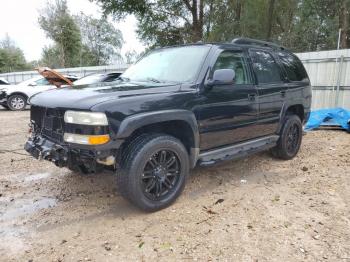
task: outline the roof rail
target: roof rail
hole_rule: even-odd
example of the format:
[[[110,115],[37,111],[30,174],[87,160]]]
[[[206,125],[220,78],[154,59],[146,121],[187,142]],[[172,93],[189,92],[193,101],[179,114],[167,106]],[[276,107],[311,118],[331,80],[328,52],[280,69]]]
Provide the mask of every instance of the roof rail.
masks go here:
[[[234,38],[231,43],[238,44],[254,45],[268,47],[275,49],[279,49],[283,50],[285,49],[284,47],[274,43],[265,41],[248,38]]]

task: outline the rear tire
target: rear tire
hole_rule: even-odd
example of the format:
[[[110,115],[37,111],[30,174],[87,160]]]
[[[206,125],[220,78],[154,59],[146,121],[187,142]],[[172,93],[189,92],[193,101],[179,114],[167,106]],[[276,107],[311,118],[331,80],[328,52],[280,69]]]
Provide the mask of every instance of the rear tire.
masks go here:
[[[120,169],[117,173],[117,183],[119,191],[123,197],[141,209],[150,212],[156,211],[167,207],[174,202],[184,189],[186,179],[189,172],[189,158],[185,147],[179,140],[171,136],[163,134],[144,134],[131,141],[129,145],[124,149],[123,154],[120,160]]]
[[[10,96],[7,101],[7,104],[10,110],[15,111],[19,111],[24,110],[27,104],[27,100],[25,96],[17,94]]]
[[[295,115],[287,115],[283,126],[280,135],[280,137],[275,147],[271,149],[271,152],[274,157],[286,160],[289,160],[295,157],[299,151],[302,139],[302,125],[301,121],[299,117]]]

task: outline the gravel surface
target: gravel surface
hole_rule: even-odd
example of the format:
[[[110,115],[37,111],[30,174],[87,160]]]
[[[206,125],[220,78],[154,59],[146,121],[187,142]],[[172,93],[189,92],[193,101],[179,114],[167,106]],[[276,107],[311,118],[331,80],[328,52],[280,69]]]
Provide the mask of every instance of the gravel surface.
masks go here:
[[[261,153],[241,160],[231,161],[216,166],[192,170],[183,194],[170,208],[154,213],[143,213],[121,198],[116,190],[115,178],[112,173],[84,176],[77,175],[66,169],[61,169],[46,161],[38,161],[27,155],[23,148],[26,139],[30,112],[10,112],[0,108],[0,261],[121,261],[132,260],[160,261],[191,260],[210,261],[215,260],[238,261],[350,261],[350,134],[342,131],[316,131],[305,134],[300,152],[296,158],[290,161],[275,160],[267,153]]]

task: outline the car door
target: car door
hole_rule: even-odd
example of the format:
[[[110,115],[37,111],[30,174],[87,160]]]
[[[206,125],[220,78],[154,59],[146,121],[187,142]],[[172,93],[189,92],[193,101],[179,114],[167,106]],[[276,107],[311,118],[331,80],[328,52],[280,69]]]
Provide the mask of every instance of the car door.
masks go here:
[[[201,104],[199,108],[199,126],[201,150],[206,150],[218,147],[232,144],[250,139],[256,137],[256,128],[258,111],[257,98],[258,92],[252,81],[251,74],[247,61],[246,55],[243,51],[229,50],[225,50],[218,53],[213,60],[211,74],[218,69],[233,69],[235,72],[235,80],[233,84],[223,85],[215,85],[208,88],[206,86],[201,94]]]
[[[265,50],[254,49],[250,49],[249,52],[251,58],[252,66],[256,81],[259,98],[259,112],[257,133],[258,131],[261,136],[272,134],[276,132],[279,124],[281,113],[286,97],[287,86],[284,80],[285,77],[281,68],[273,56],[272,53]]]
[[[302,63],[298,58],[298,57],[291,53],[284,51],[280,51],[276,53],[278,57],[283,69],[284,69],[288,81],[286,83],[288,89],[287,92],[286,97],[288,101],[292,100],[296,100],[307,96],[311,97],[310,82],[306,71]],[[312,106],[309,104],[308,110]]]

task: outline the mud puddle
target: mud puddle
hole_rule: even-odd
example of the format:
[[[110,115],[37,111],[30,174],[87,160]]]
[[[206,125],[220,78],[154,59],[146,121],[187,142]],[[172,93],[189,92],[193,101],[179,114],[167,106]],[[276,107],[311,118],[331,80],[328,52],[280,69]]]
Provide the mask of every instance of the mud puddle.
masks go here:
[[[47,178],[51,176],[52,176],[52,174],[47,172],[43,173],[33,174],[25,177],[24,180],[26,182],[30,182],[39,180]]]
[[[57,205],[57,199],[52,198],[48,198],[43,198],[38,200],[26,199],[17,200],[15,204],[13,206],[9,206],[6,210],[5,212],[0,215],[0,221],[12,220],[12,219],[24,216],[27,216],[39,211],[43,209],[51,208]]]

